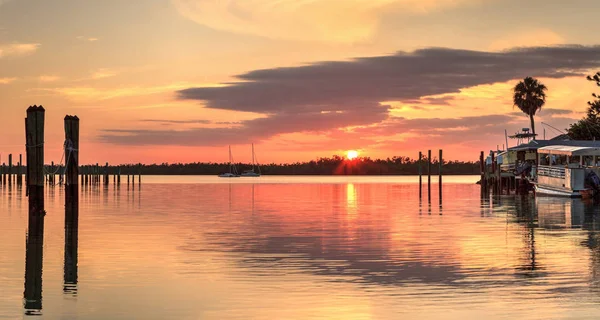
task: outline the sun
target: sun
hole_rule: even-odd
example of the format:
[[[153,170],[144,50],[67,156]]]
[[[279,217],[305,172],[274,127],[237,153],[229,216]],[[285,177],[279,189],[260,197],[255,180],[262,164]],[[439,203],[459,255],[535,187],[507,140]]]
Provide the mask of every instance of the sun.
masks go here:
[[[347,158],[350,160],[352,160],[358,157],[358,152],[355,150],[348,150],[347,153]]]

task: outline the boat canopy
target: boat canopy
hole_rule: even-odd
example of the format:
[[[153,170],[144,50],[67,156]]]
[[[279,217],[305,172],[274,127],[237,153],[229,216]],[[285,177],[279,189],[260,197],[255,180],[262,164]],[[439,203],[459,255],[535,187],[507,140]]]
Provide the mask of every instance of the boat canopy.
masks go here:
[[[594,147],[572,146],[558,145],[549,146],[543,147],[538,149],[538,153],[558,155],[577,156],[600,156],[600,147]]]

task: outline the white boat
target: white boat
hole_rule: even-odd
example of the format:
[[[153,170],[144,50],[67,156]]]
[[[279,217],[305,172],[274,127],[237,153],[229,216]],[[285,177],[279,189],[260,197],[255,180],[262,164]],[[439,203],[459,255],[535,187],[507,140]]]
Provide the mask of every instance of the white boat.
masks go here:
[[[600,173],[600,141],[597,146],[575,146],[557,145],[542,147],[537,150],[538,155],[536,179],[535,186],[536,194],[541,194],[555,196],[561,196],[574,198],[594,196],[600,194],[600,180],[597,175]]]
[[[237,173],[237,170],[234,163],[233,162],[233,158],[231,150],[231,148],[229,145],[229,164],[230,172],[219,174],[218,176],[222,178],[236,178],[241,176]]]
[[[245,170],[245,171],[241,173],[241,177],[259,177],[261,176],[260,167],[255,159],[256,158],[255,156],[254,147],[252,143],[252,169],[250,170]],[[255,173],[255,163],[256,161],[256,166],[258,170],[258,174],[256,171]]]

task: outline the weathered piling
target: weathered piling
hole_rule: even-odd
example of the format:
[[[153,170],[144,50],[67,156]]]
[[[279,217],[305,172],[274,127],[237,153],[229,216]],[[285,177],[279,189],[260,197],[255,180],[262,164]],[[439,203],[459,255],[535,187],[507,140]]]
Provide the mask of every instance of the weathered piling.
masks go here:
[[[22,185],[23,182],[22,177],[22,173],[23,163],[22,154],[20,154],[19,157],[18,173],[18,180],[17,180],[19,185]]]
[[[77,261],[78,239],[78,224],[79,204],[78,200],[79,192],[78,177],[79,179],[79,118],[76,116],[66,116],[64,120],[65,136],[65,153],[67,161],[65,164],[66,177],[65,182],[65,239],[64,262],[64,282],[63,291],[66,293],[72,293],[77,291]]]
[[[4,162],[2,165],[2,184],[5,185],[7,184],[7,177],[6,166]]]
[[[438,180],[439,198],[439,204],[441,207],[442,203],[442,176],[443,156],[443,152],[440,148],[439,153],[439,157],[438,164],[439,162],[438,175]]]
[[[9,158],[8,171],[8,179],[9,185],[11,185],[13,181],[13,171],[12,158],[12,154],[9,154]]]
[[[121,166],[118,167],[117,176],[117,185],[119,185],[120,187],[121,181]]]
[[[428,201],[430,204],[431,200],[431,162],[432,164],[431,157],[431,150],[428,150]]]
[[[105,166],[104,173],[104,183],[107,187],[109,184],[109,168],[108,161]]]
[[[418,164],[419,182],[419,199],[422,199],[422,152],[419,152]]]
[[[480,180],[481,192],[482,194],[486,193],[487,188],[487,182],[485,178],[485,170],[484,153],[482,150],[480,154],[480,160],[479,158],[480,164]]]
[[[140,189],[142,180],[141,175],[142,175],[141,173],[142,167],[141,162],[138,166],[138,186]]]
[[[45,111],[43,107],[32,106],[27,109],[26,128],[26,147],[27,169],[26,179],[28,188],[29,206],[28,232],[26,248],[25,279],[25,288],[24,293],[26,313],[36,313],[42,310],[42,271],[43,249],[44,219],[45,214],[44,205],[44,135]]]

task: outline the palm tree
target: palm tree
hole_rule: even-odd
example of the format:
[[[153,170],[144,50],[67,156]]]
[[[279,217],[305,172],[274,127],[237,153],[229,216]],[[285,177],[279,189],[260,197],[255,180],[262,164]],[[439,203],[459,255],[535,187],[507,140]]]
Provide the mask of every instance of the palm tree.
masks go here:
[[[534,116],[538,110],[540,110],[545,103],[547,87],[536,79],[531,77],[526,77],[523,81],[519,82],[513,89],[514,94],[513,98],[514,106],[516,106],[524,113],[530,117],[532,133],[535,134]]]

